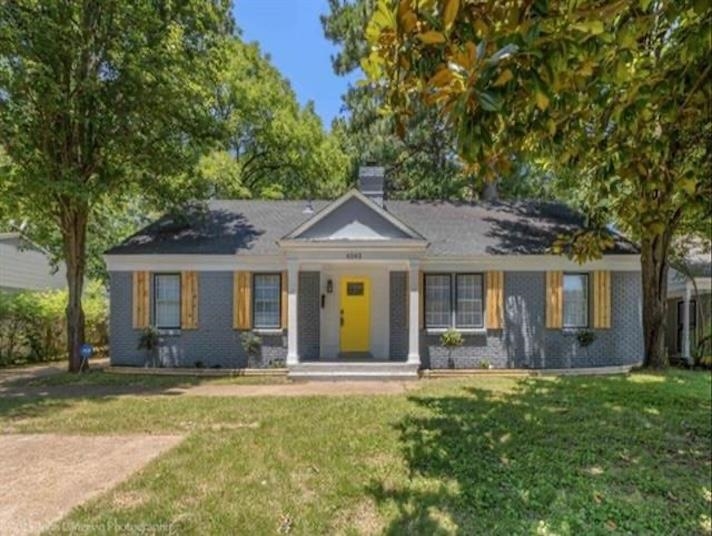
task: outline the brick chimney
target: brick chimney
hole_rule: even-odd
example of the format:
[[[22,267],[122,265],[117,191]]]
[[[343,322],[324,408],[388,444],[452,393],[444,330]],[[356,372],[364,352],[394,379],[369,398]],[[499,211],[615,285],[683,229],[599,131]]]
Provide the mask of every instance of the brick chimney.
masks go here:
[[[384,189],[385,167],[368,164],[359,168],[358,179],[358,188],[361,193],[382,207],[384,200]]]

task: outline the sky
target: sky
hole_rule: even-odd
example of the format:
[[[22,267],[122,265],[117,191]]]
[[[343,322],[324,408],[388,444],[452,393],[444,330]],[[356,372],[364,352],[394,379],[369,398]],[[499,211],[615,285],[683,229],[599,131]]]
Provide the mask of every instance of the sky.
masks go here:
[[[354,83],[361,77],[357,74],[349,77],[338,77],[332,70],[330,56],[338,50],[324,36],[319,16],[328,12],[327,0],[234,0],[233,13],[245,41],[249,42],[258,41],[263,52],[268,53],[272,62],[291,83],[299,101],[303,106],[311,99],[326,128],[330,128],[332,119],[341,113],[342,102],[341,97],[347,89],[349,82]]]

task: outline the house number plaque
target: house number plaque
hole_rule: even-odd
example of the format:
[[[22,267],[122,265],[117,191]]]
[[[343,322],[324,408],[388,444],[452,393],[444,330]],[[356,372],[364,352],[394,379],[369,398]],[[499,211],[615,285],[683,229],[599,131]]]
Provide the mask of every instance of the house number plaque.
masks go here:
[[[362,258],[362,254],[359,252],[347,252],[346,255],[346,259],[353,260],[358,260]]]

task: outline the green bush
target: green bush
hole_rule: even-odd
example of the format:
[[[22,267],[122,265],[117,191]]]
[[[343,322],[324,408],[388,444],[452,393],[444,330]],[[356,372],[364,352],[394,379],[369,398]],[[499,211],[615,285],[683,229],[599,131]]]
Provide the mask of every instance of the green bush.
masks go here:
[[[464,342],[464,337],[460,332],[450,327],[446,332],[442,333],[440,340],[441,346],[448,350],[448,357],[447,366],[451,369],[456,368],[452,356],[452,350],[457,347],[462,346]]]
[[[41,292],[24,291],[17,293],[0,292],[0,366],[21,363],[30,363],[54,360],[63,357],[66,350],[66,336],[65,311],[67,300],[67,290],[53,290]],[[86,322],[86,341],[92,344],[100,350],[106,347],[108,339],[107,318],[108,313],[106,292],[100,283],[90,283],[85,290],[83,304]]]

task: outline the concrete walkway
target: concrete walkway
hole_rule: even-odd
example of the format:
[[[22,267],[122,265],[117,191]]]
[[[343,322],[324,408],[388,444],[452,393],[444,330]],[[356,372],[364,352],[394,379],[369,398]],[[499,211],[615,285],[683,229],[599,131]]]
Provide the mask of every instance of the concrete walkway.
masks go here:
[[[0,436],[0,480],[0,534],[22,535],[39,533],[62,518],[74,507],[112,488],[160,454],[175,446],[182,440],[181,436],[170,435],[96,436],[80,436],[49,434],[10,434]],[[61,532],[100,533],[100,528],[82,527],[65,527]]]

